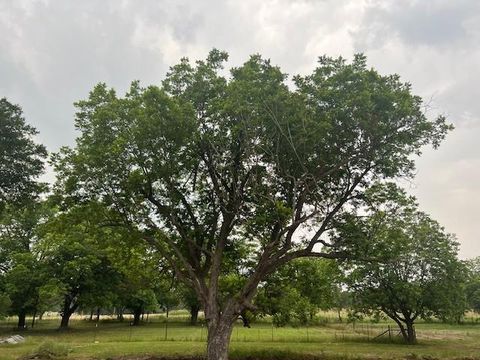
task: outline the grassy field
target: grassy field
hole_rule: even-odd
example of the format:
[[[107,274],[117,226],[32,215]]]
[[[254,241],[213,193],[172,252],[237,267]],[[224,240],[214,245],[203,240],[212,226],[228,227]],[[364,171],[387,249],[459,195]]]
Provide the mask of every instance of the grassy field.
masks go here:
[[[480,359],[480,324],[470,322],[460,325],[452,325],[437,323],[420,323],[416,326],[419,342],[416,346],[405,346],[396,335],[396,328],[388,322],[373,324],[367,322],[356,324],[335,323],[331,320],[320,326],[275,328],[268,321],[253,323],[251,328],[243,328],[239,322],[232,333],[231,358],[239,358],[247,356],[262,358],[274,356],[280,358],[291,358],[358,359],[362,358],[405,359],[436,358],[448,359],[469,358]],[[26,342],[15,345],[0,345],[0,360],[11,360],[37,352],[40,347],[68,351],[67,359],[105,359],[112,357],[142,355],[155,355],[172,357],[183,355],[203,355],[205,350],[206,330],[203,326],[188,326],[183,313],[179,312],[166,321],[164,316],[150,316],[149,321],[138,327],[130,327],[128,321],[121,323],[106,318],[97,324],[80,318],[72,319],[70,331],[60,332],[56,330],[59,320],[55,318],[45,319],[39,322],[35,329],[25,330]],[[0,323],[0,337],[17,334],[13,329],[15,318]],[[392,326],[392,339],[387,334],[377,339],[373,338],[388,328],[388,324]]]

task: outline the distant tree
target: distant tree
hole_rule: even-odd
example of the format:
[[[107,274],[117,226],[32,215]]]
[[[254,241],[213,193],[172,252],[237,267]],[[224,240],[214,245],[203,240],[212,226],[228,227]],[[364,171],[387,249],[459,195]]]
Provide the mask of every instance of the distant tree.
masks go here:
[[[179,291],[177,281],[176,283],[175,278],[171,276],[163,276],[158,283],[156,287],[156,297],[161,308],[166,314],[166,316],[168,319],[170,310],[174,308],[180,304],[181,300],[181,294]]]
[[[103,239],[111,235],[111,230],[107,227],[101,227],[101,222],[104,218],[102,213],[105,209],[93,203],[89,203],[70,208],[66,211],[62,211],[51,218],[41,227],[42,236],[38,246],[41,250],[49,273],[62,290],[63,299],[60,310],[61,320],[60,328],[64,329],[68,327],[71,315],[82,305],[90,306],[94,303],[101,303],[105,296],[113,291],[119,280],[119,276],[111,262],[108,256],[108,249],[104,246]]]
[[[44,162],[47,152],[44,146],[36,143],[33,138],[38,133],[35,128],[26,124],[21,108],[17,105],[13,105],[4,98],[0,98],[0,211],[8,204],[18,203],[36,196],[41,190],[44,185],[38,182],[37,179],[44,171]]]
[[[10,298],[8,296],[3,289],[0,292],[0,319],[4,318],[4,317],[8,312],[10,308],[11,304]]]
[[[201,303],[196,293],[193,289],[180,285],[179,289],[180,293],[180,297],[182,302],[184,306],[186,306],[189,311],[190,315],[190,325],[196,325],[198,320],[198,316],[201,308]]]
[[[303,257],[347,258],[352,254],[337,250],[338,244],[328,241],[333,219],[350,210],[349,204],[360,195],[377,179],[414,176],[413,155],[419,154],[422,146],[429,144],[438,145],[450,128],[442,116],[432,122],[423,114],[422,99],[411,94],[411,86],[400,81],[398,75],[384,76],[367,67],[365,56],[357,55],[350,64],[341,58],[320,57],[318,67],[310,75],[293,77],[293,86],[289,86],[286,74],[259,55],[254,55],[242,66],[231,69],[229,77],[222,68],[228,56],[224,52],[212,50],[206,60],[192,64],[186,58],[170,70],[162,85],[143,88],[135,81],[125,97],[120,97],[104,84],[97,85],[86,100],[77,103],[76,126],[80,132],[75,149],[64,149],[57,165],[60,180],[76,196],[93,198],[118,211],[129,225],[144,229],[146,242],[166,256],[178,277],[196,292],[204,310],[208,328],[207,355],[208,360],[226,360],[234,322],[251,304],[260,283],[288,261]],[[232,252],[240,244],[250,244],[252,249],[239,276],[235,292],[227,295],[220,287]]]
[[[468,307],[476,313],[480,313],[480,257],[478,257],[473,259],[466,261],[466,266],[469,271],[469,275],[466,286],[466,294]]]
[[[5,98],[0,98],[0,279],[0,296],[4,305],[8,304],[8,312],[18,316],[18,328],[26,328],[25,320],[27,313],[34,311],[39,285],[39,275],[37,259],[31,250],[35,237],[34,232],[40,218],[40,204],[37,197],[46,189],[45,184],[39,182],[38,177],[44,172],[44,162],[47,152],[44,146],[36,143],[34,136],[38,134],[36,129],[25,123],[21,108],[8,102]]]
[[[39,255],[35,249],[35,244],[38,240],[37,228],[47,215],[47,211],[44,204],[33,199],[28,200],[24,198],[22,204],[8,204],[0,214],[0,274],[3,278],[4,295],[10,299],[10,314],[18,316],[17,328],[22,329],[26,327],[26,315],[36,313],[38,292],[43,280],[42,266]]]
[[[265,314],[272,315],[274,323],[278,326],[283,326],[295,320],[303,324],[311,320],[320,309],[325,310],[335,307],[335,299],[340,283],[340,271],[336,263],[331,260],[321,259],[299,259],[288,264],[267,279],[265,283],[261,288],[255,302],[261,313]]]
[[[117,308],[129,310],[133,313],[133,320],[132,325],[136,326],[140,325],[141,317],[145,312],[150,312],[156,310],[159,304],[157,298],[156,292],[165,270],[165,265],[162,257],[156,252],[150,250],[146,243],[140,241],[139,232],[123,229],[120,227],[116,227],[108,239],[104,239],[103,244],[108,249],[109,257],[113,267],[120,277],[119,283],[114,290],[116,296],[116,300],[115,304]]]
[[[364,247],[360,246],[355,250],[366,261],[356,261],[346,269],[349,274],[348,283],[353,294],[353,309],[363,312],[381,311],[397,323],[405,341],[410,344],[417,342],[414,324],[417,318],[435,316],[445,319],[461,317],[465,311],[464,290],[465,273],[463,265],[457,258],[457,244],[453,235],[446,233],[440,225],[425,214],[418,211],[415,200],[392,184],[375,186],[369,193],[368,207],[364,208],[362,216],[346,216],[342,225],[338,224],[337,236],[347,242],[350,237],[364,238]]]

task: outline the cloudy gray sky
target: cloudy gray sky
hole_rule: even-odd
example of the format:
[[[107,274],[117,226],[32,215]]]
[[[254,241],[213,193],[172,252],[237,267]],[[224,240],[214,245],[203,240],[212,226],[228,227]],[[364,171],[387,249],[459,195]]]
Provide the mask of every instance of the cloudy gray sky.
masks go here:
[[[39,139],[53,152],[63,145],[71,145],[75,136],[73,125],[74,101],[85,98],[95,83],[103,81],[123,92],[132,80],[139,79],[145,84],[159,83],[169,66],[175,64],[180,57],[203,58],[213,46],[229,52],[232,66],[245,61],[249,54],[260,53],[282,67],[288,74],[306,73],[312,70],[319,55],[343,56],[349,58],[356,52],[364,52],[368,57],[369,64],[383,73],[397,73],[413,84],[414,91],[429,103],[429,115],[446,114],[456,128],[438,151],[427,149],[418,161],[418,173],[415,181],[403,184],[418,197],[422,208],[443,224],[448,231],[456,233],[461,244],[460,255],[464,258],[480,256],[480,241],[476,227],[480,222],[479,208],[480,198],[480,90],[480,0],[231,0],[182,0],[55,0],[0,0],[0,95],[22,106],[28,121],[40,130]]]

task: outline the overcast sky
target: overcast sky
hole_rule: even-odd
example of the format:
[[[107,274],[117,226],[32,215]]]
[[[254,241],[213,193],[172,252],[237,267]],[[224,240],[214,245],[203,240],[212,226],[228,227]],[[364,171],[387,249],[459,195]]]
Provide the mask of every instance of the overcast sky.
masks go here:
[[[145,84],[158,84],[169,67],[185,56],[195,59],[203,59],[213,46],[229,52],[232,65],[238,65],[253,53],[261,53],[290,74],[311,72],[319,55],[343,56],[350,59],[355,52],[367,54],[369,64],[385,74],[398,72],[405,81],[411,82],[415,93],[422,96],[430,105],[429,115],[445,114],[456,128],[438,150],[426,149],[417,163],[418,173],[414,181],[403,184],[418,198],[422,208],[457,236],[461,244],[460,254],[464,259],[480,255],[480,240],[477,229],[480,222],[480,89],[480,0],[282,0],[191,1],[127,0],[38,1],[0,0],[0,96],[22,105],[27,120],[40,131],[39,139],[53,152],[63,145],[72,145],[75,135],[73,124],[73,102],[85,98],[96,82],[103,81],[123,92],[132,80],[139,79]]]

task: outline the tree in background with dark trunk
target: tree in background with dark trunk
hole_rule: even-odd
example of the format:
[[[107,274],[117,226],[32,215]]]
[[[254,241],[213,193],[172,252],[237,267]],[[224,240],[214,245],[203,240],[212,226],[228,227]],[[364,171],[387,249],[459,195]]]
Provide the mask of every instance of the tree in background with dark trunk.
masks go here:
[[[38,239],[37,228],[38,224],[43,221],[47,213],[44,204],[34,199],[24,200],[22,205],[6,205],[0,215],[0,274],[3,291],[10,301],[9,313],[19,317],[18,328],[22,329],[26,328],[25,316],[35,313],[38,307],[39,291],[46,277],[40,259],[42,252],[35,248],[35,244]]]
[[[179,286],[180,298],[183,305],[189,310],[190,316],[190,325],[196,325],[198,321],[198,316],[201,308],[201,304],[195,291],[192,289],[185,286]]]
[[[351,237],[364,240],[357,242],[358,257],[370,260],[349,262],[345,264],[349,275],[347,279],[353,298],[353,309],[368,314],[379,310],[396,322],[406,343],[413,344],[417,342],[414,324],[419,317],[424,318],[435,316],[441,319],[456,319],[466,311],[464,284],[467,278],[464,264],[457,259],[458,246],[453,235],[446,233],[438,223],[419,211],[414,198],[408,196],[394,185],[384,184],[375,187],[368,191],[366,198],[368,206],[363,208],[362,215],[358,217],[346,216],[337,225],[338,232],[336,236],[345,240]]]
[[[60,208],[58,212],[52,215],[40,228],[40,240],[37,246],[42,249],[42,254],[47,272],[58,285],[63,298],[60,311],[61,321],[60,328],[64,329],[68,327],[70,317],[80,307],[90,307],[94,304],[100,305],[113,293],[120,279],[120,276],[108,257],[109,249],[103,244],[103,239],[114,235],[108,227],[102,227],[100,222],[103,218],[103,208],[97,204],[91,203],[79,204],[64,210]]]

